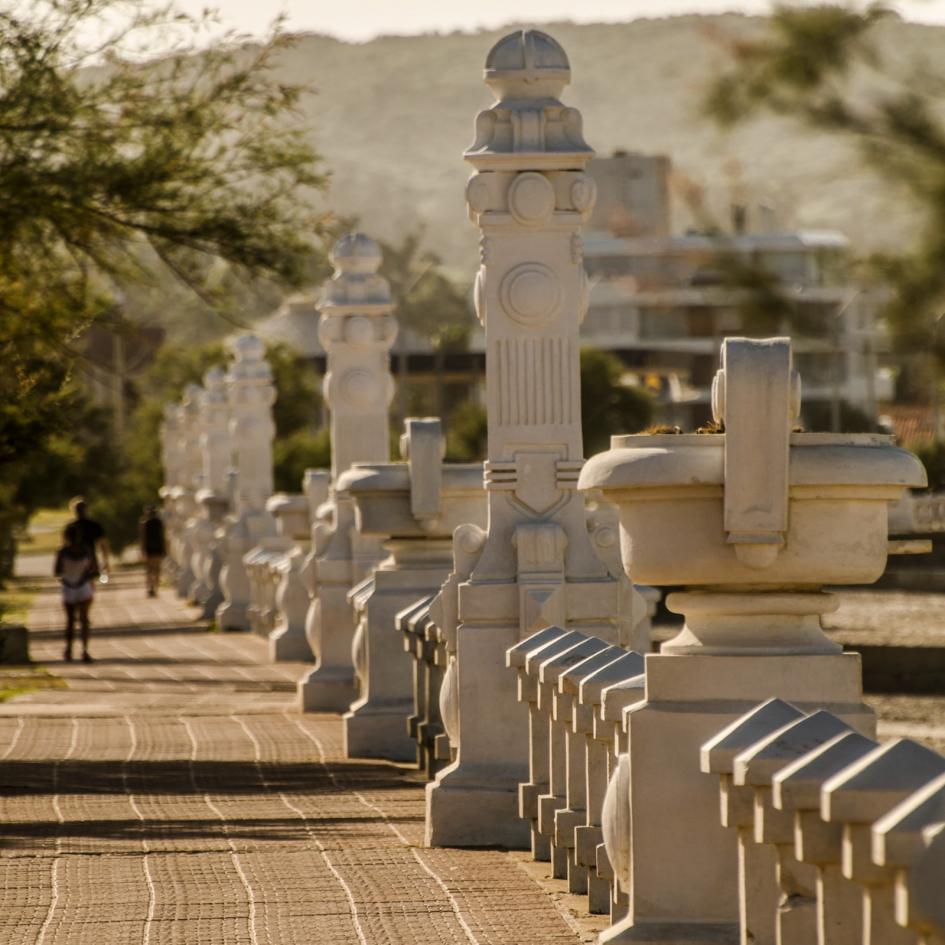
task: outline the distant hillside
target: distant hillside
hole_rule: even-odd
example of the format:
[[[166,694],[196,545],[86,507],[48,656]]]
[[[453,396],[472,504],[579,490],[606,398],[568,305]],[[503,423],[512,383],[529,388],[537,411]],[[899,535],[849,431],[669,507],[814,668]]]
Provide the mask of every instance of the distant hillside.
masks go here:
[[[918,213],[903,195],[891,193],[865,172],[848,146],[769,119],[725,136],[698,115],[699,104],[707,79],[726,58],[716,37],[758,29],[763,20],[736,15],[638,20],[622,25],[556,25],[543,27],[563,44],[572,64],[572,82],[565,99],[584,111],[586,140],[603,156],[617,148],[670,154],[679,175],[700,185],[721,213],[737,187],[740,200],[765,201],[776,207],[785,226],[838,227],[864,249],[903,244],[914,231]],[[481,78],[485,54],[502,32],[381,38],[365,44],[351,44],[318,35],[305,35],[281,60],[285,78],[312,83],[317,91],[302,102],[315,142],[334,175],[328,203],[338,213],[357,214],[368,232],[389,240],[422,221],[428,227],[429,241],[458,270],[470,273],[475,264],[476,233],[465,217],[462,189],[469,170],[460,156],[471,139],[474,114],[491,101]],[[882,29],[882,45],[899,63],[945,63],[945,28],[889,21]],[[677,225],[686,221],[681,207]]]

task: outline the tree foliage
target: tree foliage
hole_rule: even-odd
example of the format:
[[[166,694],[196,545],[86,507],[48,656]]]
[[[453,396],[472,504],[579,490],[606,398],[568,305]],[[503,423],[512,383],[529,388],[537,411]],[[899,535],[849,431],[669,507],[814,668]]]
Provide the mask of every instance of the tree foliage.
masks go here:
[[[12,532],[29,511],[22,487],[33,463],[59,433],[75,428],[73,414],[82,398],[71,380],[79,335],[95,320],[120,328],[119,304],[125,291],[165,285],[169,275],[205,304],[225,313],[259,277],[299,285],[311,271],[322,223],[304,196],[324,184],[318,161],[293,118],[302,87],[275,81],[272,57],[288,43],[276,26],[266,41],[250,45],[231,35],[213,46],[198,49],[206,21],[182,14],[170,4],[160,7],[129,0],[0,0],[0,297],[0,486],[0,527]]]
[[[442,270],[442,260],[435,252],[423,249],[424,232],[418,229],[407,234],[398,245],[382,242],[383,260],[380,271],[388,279],[396,305],[397,317],[402,329],[412,330],[422,338],[428,339],[436,351],[466,348],[473,325],[473,317],[470,309],[468,289],[453,282]]]
[[[870,262],[877,275],[895,289],[884,314],[899,352],[931,358],[939,374],[945,371],[945,332],[941,321],[945,308],[945,126],[940,107],[945,85],[945,75],[918,63],[900,66],[885,59],[876,40],[884,18],[894,15],[886,5],[875,3],[862,11],[838,4],[811,7],[777,6],[763,35],[731,43],[732,67],[715,81],[705,101],[708,114],[727,127],[765,112],[798,121],[817,131],[844,136],[855,144],[866,163],[913,198],[925,213],[925,223],[914,244],[900,253],[875,256]]]
[[[163,478],[160,442],[160,428],[165,404],[179,400],[188,383],[201,383],[208,368],[227,365],[227,356],[223,344],[212,343],[202,346],[164,346],[139,385],[139,401],[131,415],[122,449],[112,451],[106,483],[87,466],[85,480],[72,487],[70,492],[81,492],[88,497],[94,515],[102,522],[114,547],[120,549],[135,541],[138,517],[144,505],[156,503]],[[274,458],[274,478],[276,490],[299,493],[305,468],[330,465],[330,445],[327,432],[319,427],[322,405],[318,376],[288,348],[270,344],[266,353],[278,397],[272,411],[275,427]]]
[[[581,352],[581,406],[584,452],[587,457],[609,448],[611,434],[634,434],[646,428],[652,422],[653,410],[652,398],[641,388],[628,385],[622,379],[623,367],[619,359],[612,353],[585,347]]]

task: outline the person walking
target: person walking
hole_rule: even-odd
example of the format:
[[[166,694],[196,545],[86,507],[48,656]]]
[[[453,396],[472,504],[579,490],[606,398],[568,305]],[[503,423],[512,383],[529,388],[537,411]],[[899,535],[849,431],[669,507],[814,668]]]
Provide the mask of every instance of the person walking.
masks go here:
[[[95,564],[95,570],[103,575],[102,582],[106,583],[109,570],[109,546],[104,528],[96,521],[89,517],[86,500],[81,495],[71,499],[70,508],[76,517],[72,523],[78,530],[80,540],[90,548]]]
[[[89,650],[90,624],[89,612],[93,599],[93,582],[98,573],[95,556],[91,546],[84,542],[76,523],[70,523],[63,531],[63,545],[58,551],[55,561],[54,573],[60,580],[63,604],[66,616],[64,660],[71,662],[76,623],[80,628],[84,662],[92,662]]]
[[[147,596],[156,597],[160,581],[161,568],[166,554],[166,540],[164,524],[155,506],[151,505],[145,508],[143,516],[139,524],[139,539],[141,556],[145,563]]]

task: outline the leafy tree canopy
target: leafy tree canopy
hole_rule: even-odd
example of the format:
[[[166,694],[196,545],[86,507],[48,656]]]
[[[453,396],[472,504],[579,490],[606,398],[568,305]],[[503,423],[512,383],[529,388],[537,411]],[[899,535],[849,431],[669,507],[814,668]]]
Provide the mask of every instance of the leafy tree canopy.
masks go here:
[[[705,100],[707,113],[726,127],[765,112],[796,120],[816,130],[845,136],[856,144],[867,163],[917,202],[926,212],[926,224],[911,247],[898,255],[886,254],[870,260],[877,275],[896,290],[884,312],[899,352],[931,358],[940,374],[945,368],[945,210],[945,127],[940,106],[945,88],[945,73],[920,62],[895,64],[883,59],[874,41],[884,19],[895,15],[886,5],[874,3],[862,10],[835,3],[813,7],[777,6],[762,36],[731,42],[732,67],[716,80]]]
[[[383,261],[380,271],[389,281],[401,327],[412,330],[423,338],[429,339],[435,350],[465,349],[474,324],[467,288],[454,283],[442,270],[442,261],[436,253],[422,248],[424,234],[422,228],[408,233],[398,245],[381,242]]]
[[[186,16],[170,4],[156,8],[133,0],[0,0],[0,277],[0,469],[0,518],[7,529],[29,511],[21,486],[33,459],[85,409],[70,381],[78,336],[95,320],[119,328],[122,296],[166,285],[169,275],[204,304],[226,313],[260,277],[292,285],[305,282],[318,258],[322,223],[304,196],[325,185],[319,162],[293,118],[302,87],[278,82],[272,74],[273,56],[288,43],[276,24],[267,40],[250,45],[231,35],[211,47],[200,48],[206,19]]]

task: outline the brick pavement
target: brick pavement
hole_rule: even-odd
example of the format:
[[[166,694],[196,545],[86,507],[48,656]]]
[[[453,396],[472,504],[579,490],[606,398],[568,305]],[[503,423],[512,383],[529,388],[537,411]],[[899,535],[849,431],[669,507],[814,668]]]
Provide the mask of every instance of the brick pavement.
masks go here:
[[[264,642],[248,635],[208,633],[167,590],[155,601],[144,597],[140,573],[124,571],[99,592],[94,608],[93,664],[62,663],[61,616],[53,582],[46,582],[30,618],[33,657],[68,682],[67,690],[41,690],[0,705],[0,941],[6,945],[224,945],[433,945],[571,945],[589,937],[567,916],[565,897],[558,902],[516,855],[495,851],[423,850],[423,787],[411,770],[396,765],[347,762],[342,756],[338,717],[294,713],[295,679],[306,669],[300,664],[267,664]]]

